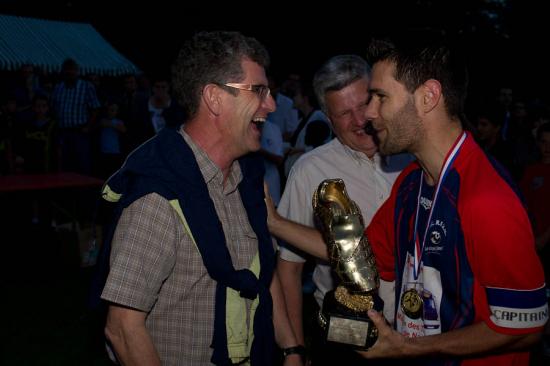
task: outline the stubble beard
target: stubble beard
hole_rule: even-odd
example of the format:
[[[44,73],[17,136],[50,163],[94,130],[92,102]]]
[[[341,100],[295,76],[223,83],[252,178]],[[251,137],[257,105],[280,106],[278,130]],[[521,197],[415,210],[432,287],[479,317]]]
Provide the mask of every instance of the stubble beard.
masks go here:
[[[417,113],[413,102],[410,100],[399,110],[398,110],[392,118],[386,122],[387,129],[385,138],[380,141],[379,149],[383,155],[388,155],[406,152],[411,152],[414,143],[422,134],[421,121]]]

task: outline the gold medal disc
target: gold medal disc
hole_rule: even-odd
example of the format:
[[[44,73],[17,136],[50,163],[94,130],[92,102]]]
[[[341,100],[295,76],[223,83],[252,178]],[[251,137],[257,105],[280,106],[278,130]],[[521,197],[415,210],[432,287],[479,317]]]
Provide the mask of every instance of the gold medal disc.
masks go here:
[[[401,297],[401,308],[405,315],[412,319],[418,319],[422,315],[423,309],[423,301],[420,295],[417,290],[413,289],[409,289],[403,293]]]

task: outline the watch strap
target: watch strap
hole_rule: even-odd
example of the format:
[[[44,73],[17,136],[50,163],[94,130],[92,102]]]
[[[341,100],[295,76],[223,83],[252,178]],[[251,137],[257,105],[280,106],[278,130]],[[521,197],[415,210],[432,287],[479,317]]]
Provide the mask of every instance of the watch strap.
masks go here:
[[[297,345],[297,346],[290,347],[282,349],[283,356],[285,357],[292,354],[297,354],[303,357],[305,357],[306,352],[305,347],[301,345]]]

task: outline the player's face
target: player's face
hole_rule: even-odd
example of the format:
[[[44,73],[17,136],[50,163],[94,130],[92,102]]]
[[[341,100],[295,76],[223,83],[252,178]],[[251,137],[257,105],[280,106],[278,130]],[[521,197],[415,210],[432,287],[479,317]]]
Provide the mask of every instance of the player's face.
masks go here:
[[[415,105],[413,94],[408,92],[404,85],[394,78],[395,65],[387,60],[375,64],[372,70],[370,86],[371,99],[367,107],[367,118],[371,120],[379,141],[379,148],[382,154],[392,154],[406,151],[414,153],[416,144],[424,134],[423,126]]]

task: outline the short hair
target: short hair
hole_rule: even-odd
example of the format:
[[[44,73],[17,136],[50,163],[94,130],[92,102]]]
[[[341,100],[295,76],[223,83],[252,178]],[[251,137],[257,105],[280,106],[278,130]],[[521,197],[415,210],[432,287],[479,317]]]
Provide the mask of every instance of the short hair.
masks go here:
[[[172,68],[173,80],[173,91],[189,118],[194,117],[198,111],[202,89],[209,83],[223,84],[229,82],[239,82],[244,76],[241,63],[243,58],[247,58],[267,69],[269,62],[269,55],[264,46],[254,38],[247,37],[238,32],[214,31],[196,33],[192,38],[184,43]],[[232,93],[237,93],[231,89],[227,90]]]
[[[319,105],[323,112],[328,113],[325,98],[326,93],[330,91],[337,91],[342,89],[359,79],[368,77],[370,73],[370,66],[362,57],[355,55],[339,55],[331,58],[321,66],[319,70],[315,74],[313,80],[313,86]]]
[[[429,79],[436,79],[441,85],[446,109],[449,115],[462,118],[468,85],[468,74],[465,61],[459,52],[445,42],[440,35],[434,37],[434,33],[426,33],[420,34],[413,34],[414,39],[402,40],[402,42],[385,40],[373,40],[370,44],[368,50],[368,59],[372,64],[382,61],[388,61],[395,64],[395,71],[394,78],[405,86],[411,94],[421,85]]]

